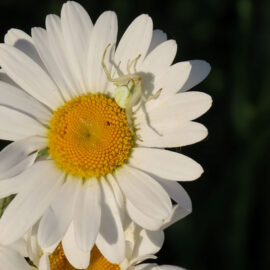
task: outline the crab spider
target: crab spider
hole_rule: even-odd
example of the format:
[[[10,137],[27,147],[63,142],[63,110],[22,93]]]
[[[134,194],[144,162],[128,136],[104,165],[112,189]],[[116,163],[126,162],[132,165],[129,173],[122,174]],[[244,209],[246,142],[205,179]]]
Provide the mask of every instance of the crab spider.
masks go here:
[[[147,98],[143,94],[141,84],[142,80],[141,76],[131,72],[131,68],[135,66],[141,55],[138,55],[135,59],[131,60],[127,67],[128,74],[121,76],[117,78],[112,78],[105,63],[105,58],[107,51],[111,44],[108,44],[104,52],[102,59],[102,66],[106,75],[107,79],[111,82],[116,86],[114,93],[114,98],[116,102],[121,108],[125,109],[125,111],[130,129],[134,132],[134,128],[132,122],[132,109],[137,103],[141,98],[145,103],[155,98],[159,95],[162,90],[162,88],[158,90],[155,94]]]

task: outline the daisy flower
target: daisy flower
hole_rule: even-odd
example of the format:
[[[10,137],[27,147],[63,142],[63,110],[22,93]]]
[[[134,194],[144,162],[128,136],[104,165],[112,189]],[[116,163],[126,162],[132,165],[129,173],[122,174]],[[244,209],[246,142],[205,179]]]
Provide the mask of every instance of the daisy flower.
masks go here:
[[[75,240],[80,251],[88,254],[94,245],[112,263],[120,263],[125,255],[125,245],[122,212],[127,211],[131,219],[137,224],[148,230],[158,230],[173,211],[171,198],[183,206],[183,216],[190,212],[184,190],[176,181],[190,181],[198,178],[204,172],[199,164],[182,154],[163,149],[193,144],[206,137],[207,131],[204,126],[193,121],[209,109],[212,103],[209,95],[199,92],[185,92],[205,79],[210,70],[209,64],[201,60],[188,61],[172,64],[176,53],[177,46],[175,41],[169,40],[161,30],[154,30],[151,18],[147,15],[141,15],[131,23],[117,45],[117,18],[114,12],[108,11],[101,14],[94,25],[86,11],[76,2],[68,2],[62,7],[61,16],[48,15],[46,19],[46,29],[34,27],[30,36],[17,29],[10,30],[5,37],[5,44],[0,44],[0,64],[1,68],[0,139],[15,141],[0,152],[0,197],[6,197],[12,194],[17,194],[5,211],[0,221],[0,244],[7,245],[17,240],[41,218],[37,234],[41,248],[47,248],[62,240],[68,231]]]
[[[125,255],[123,261],[117,264],[113,264],[106,259],[95,245],[91,252],[91,264],[87,267],[79,267],[88,270],[173,270],[179,270],[183,268],[168,265],[160,266],[154,263],[143,263],[143,261],[150,259],[157,259],[155,255],[162,247],[164,240],[164,234],[163,230],[170,224],[179,219],[179,216],[173,214],[169,220],[168,218],[169,223],[165,222],[161,229],[156,231],[148,231],[138,226],[128,218],[125,221]],[[39,246],[37,236],[37,224],[32,229],[27,232],[24,237],[9,246],[0,246],[0,265],[6,269],[13,270],[29,270],[33,269],[44,270],[72,270],[78,269],[68,261],[62,243],[58,244],[56,248],[54,247],[44,250]],[[75,249],[74,251],[75,242],[73,242],[73,257],[78,261],[75,257],[79,255]],[[89,261],[90,256],[90,252],[87,256]]]

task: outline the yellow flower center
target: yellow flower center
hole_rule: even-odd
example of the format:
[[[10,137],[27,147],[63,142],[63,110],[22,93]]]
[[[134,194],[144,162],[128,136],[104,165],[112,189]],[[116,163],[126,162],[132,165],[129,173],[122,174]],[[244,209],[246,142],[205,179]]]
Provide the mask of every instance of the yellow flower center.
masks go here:
[[[111,263],[102,255],[96,246],[94,246],[91,252],[91,260],[89,267],[85,270],[120,270],[120,266]],[[49,257],[50,265],[50,270],[76,270],[68,261],[65,255],[61,243]]]
[[[51,120],[48,138],[48,144],[49,152],[57,167],[72,175],[84,178],[93,177],[100,177],[112,172],[127,161],[134,145],[133,135],[129,127],[127,118],[124,109],[120,108],[112,98],[102,94],[89,94],[72,99],[55,111]]]

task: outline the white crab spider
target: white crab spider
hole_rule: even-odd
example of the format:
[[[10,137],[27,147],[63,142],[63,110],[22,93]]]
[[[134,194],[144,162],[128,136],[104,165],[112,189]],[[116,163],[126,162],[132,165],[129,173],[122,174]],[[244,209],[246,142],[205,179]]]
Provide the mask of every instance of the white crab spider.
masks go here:
[[[131,72],[131,68],[135,66],[141,55],[138,55],[135,59],[131,60],[127,67],[128,74],[121,76],[117,78],[112,78],[105,63],[105,58],[107,51],[111,44],[108,44],[104,52],[102,60],[102,66],[106,75],[108,80],[113,83],[116,87],[114,91],[114,98],[116,102],[120,107],[125,109],[126,114],[129,126],[133,132],[135,131],[132,122],[132,109],[141,99],[145,102],[149,101],[158,96],[161,92],[162,88],[158,90],[155,94],[148,98],[143,95],[141,84],[142,80],[141,76]]]

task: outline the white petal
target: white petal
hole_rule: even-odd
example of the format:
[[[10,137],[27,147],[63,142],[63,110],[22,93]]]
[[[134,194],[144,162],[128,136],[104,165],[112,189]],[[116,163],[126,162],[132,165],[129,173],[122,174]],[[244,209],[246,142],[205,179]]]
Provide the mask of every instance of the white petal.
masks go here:
[[[162,220],[166,219],[169,215],[172,208],[171,200],[168,195],[165,191],[153,178],[146,174],[136,169],[125,166],[125,167],[116,171],[116,176],[118,183],[126,197],[134,206],[144,214],[155,219]],[[133,157],[132,160],[136,160]]]
[[[157,256],[150,254],[146,255],[145,255],[137,258],[130,261],[130,264],[133,265],[137,263],[140,263],[146,260],[153,260],[157,259]]]
[[[90,38],[91,33],[93,26],[92,22],[88,14],[82,6],[78,3],[70,1],[63,5],[61,13],[61,19],[63,34],[64,39],[69,56],[73,67],[74,75],[78,81],[81,88],[80,90],[82,93],[86,90],[86,86],[84,78],[84,70],[86,67],[86,57],[88,50]]]
[[[90,253],[81,251],[77,246],[75,241],[74,234],[73,224],[72,222],[62,242],[63,248],[65,255],[72,266],[77,269],[85,269],[89,266],[90,260]]]
[[[0,181],[0,198],[2,198],[10,196],[10,195],[18,193],[23,186],[29,184],[27,183],[31,180],[29,178],[27,179],[23,179],[23,181],[22,181],[20,173],[19,175],[14,177],[14,178],[3,180]]]
[[[36,152],[28,156],[24,159],[14,166],[5,171],[2,172],[1,175],[2,180],[10,178],[15,176],[26,170],[28,168],[32,166],[36,159],[37,158],[38,152]]]
[[[193,120],[197,118],[203,114],[208,111],[212,104],[212,99],[209,95],[202,92],[188,92],[184,93],[181,93],[159,100],[155,103],[150,104],[146,105],[146,109],[148,113],[149,123],[153,125],[161,121],[165,121],[173,118],[179,122],[183,122],[189,120]],[[138,121],[146,117],[144,112],[137,113]]]
[[[152,270],[184,270],[186,269],[177,266],[169,265],[160,265],[162,266],[158,266]]]
[[[26,239],[27,245],[27,249],[28,255],[27,257],[31,258],[32,262],[36,265],[38,265],[40,258],[40,254],[41,250],[38,243],[37,238],[37,236],[38,222],[37,222],[24,234],[24,238]]]
[[[3,70],[4,69],[0,69],[0,81],[3,82],[4,82],[13,86],[17,88],[21,88],[6,74]]]
[[[55,15],[48,15],[46,18],[46,28],[47,30],[49,43],[52,55],[65,81],[68,86],[68,89],[72,97],[81,94],[79,88],[80,90],[80,84],[76,79],[74,75],[71,59],[70,60],[69,55],[67,52],[65,42],[63,38],[62,28],[60,18]]]
[[[162,227],[165,228],[183,218],[188,215],[192,212],[192,204],[191,200],[189,196],[182,186],[178,183],[177,182],[169,181],[161,179],[157,179],[158,181],[168,193],[170,196],[178,205],[174,207],[173,211],[166,224]]]
[[[191,61],[184,62],[182,63],[187,63],[185,64],[189,65],[190,69],[187,80],[185,82],[181,87],[179,90],[179,91],[183,92],[188,90],[192,88],[198,84],[202,81],[207,77],[211,70],[211,67],[209,63],[203,60],[189,60]],[[184,75],[185,74],[181,75],[184,76]]]
[[[162,179],[158,179],[158,181],[164,188],[168,193],[172,199],[176,202],[184,209],[190,213],[192,210],[192,205],[191,200],[189,196],[183,187],[177,182],[169,181]]]
[[[12,250],[16,251],[21,255],[24,257],[28,257],[27,247],[27,243],[25,239],[23,238],[21,238],[11,244],[10,246],[9,244],[9,248],[13,249]]]
[[[167,39],[167,34],[161,30],[159,29],[155,29],[153,32],[152,38],[149,48],[148,53],[149,53],[155,49],[158,45],[166,41]]]
[[[137,224],[143,228],[148,229],[146,230],[154,231],[158,230],[163,226],[165,221],[160,219],[153,218],[146,215],[141,211],[136,208],[128,199],[126,202],[126,206],[127,212],[130,218]],[[171,216],[170,214],[168,218]]]
[[[125,254],[125,239],[119,211],[112,189],[104,178],[101,178],[100,181],[102,188],[102,199],[101,204],[102,208],[101,215],[101,221],[100,232],[97,239],[96,244],[101,253],[112,263],[120,263],[124,260]]]
[[[37,135],[38,136],[46,136],[47,132],[47,128],[46,128],[40,123],[36,120],[27,115],[16,110],[11,109],[7,107],[0,106],[0,139],[5,140],[10,140],[14,141]]]
[[[32,165],[36,157],[34,154],[33,157],[29,158],[31,154],[45,147],[46,147],[46,140],[45,138],[34,136],[36,137],[29,137],[25,139],[11,143],[0,152],[0,179],[10,178],[20,173]],[[23,162],[26,160],[27,158],[27,162]]]
[[[188,145],[193,144],[202,140],[208,135],[207,129],[201,124],[196,122],[188,121],[183,123],[179,123],[176,119],[169,119],[166,121],[159,122],[155,122],[152,126],[148,124],[146,119],[142,121],[140,118],[140,123],[135,126],[138,128],[137,134],[143,141],[138,141],[138,145],[142,146],[151,147],[165,148],[174,147],[179,147]]]
[[[47,70],[46,69],[35,47],[32,39],[29,35],[22,31],[18,29],[10,29],[5,36],[5,43],[9,45],[13,46],[18,49],[24,53],[33,60],[41,67],[45,70]]]
[[[30,266],[27,263],[23,256],[22,256],[17,252],[5,247],[1,247],[0,245],[0,269],[17,270],[31,270]]]
[[[57,242],[53,245],[47,248],[45,248],[44,247],[43,252],[50,254],[53,253],[60,243],[60,242],[61,241]]]
[[[162,43],[155,48],[145,59],[142,64],[141,70],[144,72],[149,72],[155,75],[156,76],[161,73],[169,67],[172,63],[175,57],[177,49],[177,45],[175,41],[173,40],[169,40]]]
[[[191,213],[190,211],[186,211],[186,209],[183,209],[179,204],[175,204],[173,207],[173,209],[170,215],[164,223],[161,228],[161,229],[165,229],[170,226],[182,219]]]
[[[129,26],[125,32],[118,45],[115,54],[115,63],[117,64],[121,61],[121,67],[123,68],[122,72],[126,73],[126,68],[129,61],[135,58],[139,55],[141,56],[137,63],[138,67],[142,61],[147,53],[152,38],[153,28],[153,24],[152,20],[148,15],[142,14],[135,19]]]
[[[9,45],[13,46],[17,44],[15,43],[18,42],[20,40],[26,40],[30,42],[31,41],[31,37],[27,34],[21,30],[13,28],[11,29],[10,29],[4,37],[4,42]]]
[[[27,92],[41,102],[45,104],[52,109],[56,109],[62,102],[62,100],[57,91],[56,86],[50,78],[38,64],[37,64],[30,58],[19,50],[9,45],[1,44],[0,47],[0,64],[7,74],[19,85]]]
[[[44,249],[49,247],[60,241],[66,232],[71,222],[73,215],[76,199],[78,195],[78,191],[80,187],[80,181],[69,176],[68,175],[65,183],[62,187],[56,199],[52,203],[42,218],[40,222],[38,233],[38,238],[40,246]]]
[[[172,95],[178,92],[182,92],[186,91],[190,89],[198,84],[206,78],[210,71],[210,66],[207,62],[200,60],[192,60],[190,61],[180,62],[173,65],[168,68],[167,71],[157,78],[155,82],[155,89],[163,88],[159,98],[160,99],[168,95]]]
[[[135,270],[153,270],[157,268],[154,268],[158,265],[157,264],[151,263],[146,263],[144,264],[140,264],[135,266],[134,269]]]
[[[77,245],[82,251],[86,252],[90,252],[96,240],[100,227],[101,214],[100,197],[100,187],[97,178],[92,178],[87,180],[80,188],[74,212],[74,228],[75,238]]]
[[[1,98],[0,105],[18,110],[26,114],[31,116],[33,118],[37,119],[43,123],[46,124],[48,123],[52,116],[52,114],[50,110],[31,96],[26,93],[22,90],[18,88],[4,82],[0,81],[0,90]]]
[[[111,11],[106,11],[100,15],[94,26],[91,36],[87,62],[88,62],[87,74],[85,74],[85,77],[88,78],[88,89],[92,92],[103,92],[105,89],[108,81],[103,68],[101,64],[103,55],[106,48],[108,44],[111,44],[106,57],[106,64],[110,72],[111,69],[111,64],[108,60],[114,45],[116,41],[118,28],[117,21],[117,17],[115,13]]]
[[[141,229],[138,234],[139,235],[135,235],[135,244],[133,252],[133,258],[140,257],[151,254],[156,254],[161,248],[163,244],[164,240],[164,232],[161,230],[153,231],[149,231],[142,229]]]
[[[62,172],[55,169],[53,161],[40,161],[23,173],[18,176],[23,181],[29,177],[31,179],[26,185],[21,188],[20,192],[9,205],[5,211],[0,221],[0,243],[8,244],[17,240],[40,218],[57,194],[63,179]]]
[[[48,38],[48,33],[42,28],[41,28],[36,27],[32,28],[32,34],[33,40],[40,56],[46,67],[50,75],[58,87],[58,89],[57,89],[62,97],[66,101],[72,98],[73,94],[73,91],[69,89],[72,87],[68,85],[68,81],[66,80],[64,71],[60,69],[57,64],[57,61],[53,55],[50,49],[50,46]]]
[[[43,254],[39,262],[38,269],[41,270],[50,270],[50,263],[49,259],[48,254]]]
[[[110,185],[113,191],[119,212],[121,217],[122,223],[123,224],[126,218],[125,207],[125,199],[123,194],[117,182],[113,176],[109,174],[106,177],[106,178]]]
[[[158,176],[164,178],[168,180],[183,181],[189,181],[197,179],[203,173],[203,169],[198,163],[191,159],[179,153],[161,149],[145,148],[135,148],[129,161],[130,165]]]

